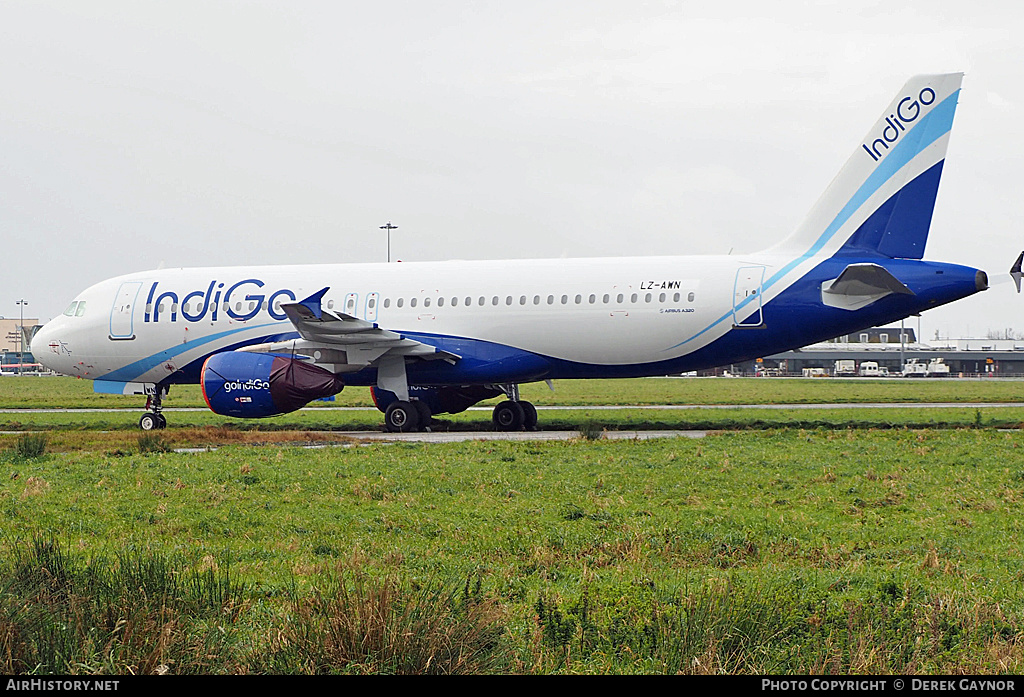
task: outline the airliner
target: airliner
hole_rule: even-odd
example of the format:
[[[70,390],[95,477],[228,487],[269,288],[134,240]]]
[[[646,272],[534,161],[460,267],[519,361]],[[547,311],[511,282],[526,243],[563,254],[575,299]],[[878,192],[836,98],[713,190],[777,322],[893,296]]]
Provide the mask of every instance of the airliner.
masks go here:
[[[520,397],[519,385],[540,381],[670,375],[754,359],[907,317],[988,289],[988,278],[981,269],[922,260],[963,75],[958,73],[915,76],[897,93],[796,231],[763,252],[739,255],[381,263],[163,269],[120,276],[89,287],[33,337],[33,353],[48,369],[92,380],[97,392],[146,395],[141,429],[165,428],[162,404],[172,384],[199,383],[210,410],[230,417],[261,418],[287,413],[352,386],[367,386],[389,432],[427,429],[434,415],[459,412],[486,399],[502,398],[492,412],[498,430],[536,429],[537,409]]]

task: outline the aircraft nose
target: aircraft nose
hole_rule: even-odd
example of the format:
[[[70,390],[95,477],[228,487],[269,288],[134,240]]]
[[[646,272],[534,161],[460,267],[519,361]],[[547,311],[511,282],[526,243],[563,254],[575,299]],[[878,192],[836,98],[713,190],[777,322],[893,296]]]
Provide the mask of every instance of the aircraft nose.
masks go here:
[[[59,343],[56,341],[53,329],[53,322],[49,322],[37,331],[31,341],[29,349],[38,363],[50,370],[61,372],[61,368],[59,358],[59,354],[52,349],[51,343],[59,347]]]

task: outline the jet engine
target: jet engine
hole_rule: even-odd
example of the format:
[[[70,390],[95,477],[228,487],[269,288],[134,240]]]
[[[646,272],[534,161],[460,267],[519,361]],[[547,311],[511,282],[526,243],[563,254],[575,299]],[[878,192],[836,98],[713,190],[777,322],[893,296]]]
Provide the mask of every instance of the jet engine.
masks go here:
[[[276,354],[244,352],[225,352],[212,355],[205,361],[201,374],[201,383],[204,397],[210,409],[220,415],[244,418],[269,417],[294,411],[314,400],[340,393],[344,387],[343,379],[323,368],[292,357]]]

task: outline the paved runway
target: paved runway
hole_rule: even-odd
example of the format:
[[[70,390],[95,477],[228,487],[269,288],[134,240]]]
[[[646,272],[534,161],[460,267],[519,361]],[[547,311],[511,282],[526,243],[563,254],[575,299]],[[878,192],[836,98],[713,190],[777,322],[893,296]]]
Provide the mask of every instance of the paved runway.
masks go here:
[[[615,405],[593,406],[538,406],[538,411],[676,410],[727,409],[802,410],[965,408],[1003,408],[1024,407],[1024,403],[901,403],[767,404],[681,405]],[[581,437],[579,431],[555,431],[539,430],[528,432],[501,432],[479,431],[443,432],[423,432],[400,434],[372,431],[333,432],[363,442],[456,442],[472,440],[487,441],[545,441],[568,440]],[[675,437],[700,438],[706,436],[707,431],[677,430],[631,430],[627,431],[604,431],[600,436],[605,439],[628,440],[640,440]],[[103,408],[82,408],[68,409],[53,408],[49,409],[0,409],[0,413],[115,413],[135,410]],[[377,411],[375,407],[306,407],[304,411]],[[167,408],[164,412],[206,412],[206,408]],[[491,407],[472,407],[470,411],[491,411]]]
[[[537,406],[538,411],[594,411],[617,410],[683,410],[718,409],[812,410],[821,409],[884,409],[951,408],[1005,408],[1024,407],[1024,402],[996,403],[914,403],[900,402],[898,403],[810,403],[788,404],[723,404],[645,405],[553,406]],[[21,409],[3,408],[0,412],[8,414],[21,413],[109,413],[137,411],[141,414],[142,409],[110,408],[33,408]],[[305,407],[300,411],[378,411],[374,406],[365,407]],[[207,412],[205,407],[164,408],[163,412]],[[491,412],[493,407],[471,407],[467,411]]]
[[[475,441],[555,441],[581,438],[579,431],[539,431],[507,432],[472,431],[446,432],[388,433],[371,431],[347,432],[342,434],[363,441],[404,442],[424,442],[429,443]],[[701,438],[706,435],[707,431],[662,430],[658,431],[604,431],[600,437],[609,440],[641,440],[676,437]]]

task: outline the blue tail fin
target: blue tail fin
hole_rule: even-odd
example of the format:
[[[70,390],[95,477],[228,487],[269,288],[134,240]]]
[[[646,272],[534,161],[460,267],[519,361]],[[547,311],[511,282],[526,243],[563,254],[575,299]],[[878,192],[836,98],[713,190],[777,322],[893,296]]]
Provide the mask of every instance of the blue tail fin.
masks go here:
[[[924,252],[962,79],[962,73],[917,76],[907,82],[824,193],[798,230],[775,248],[799,253],[804,259],[841,254],[920,259]]]

